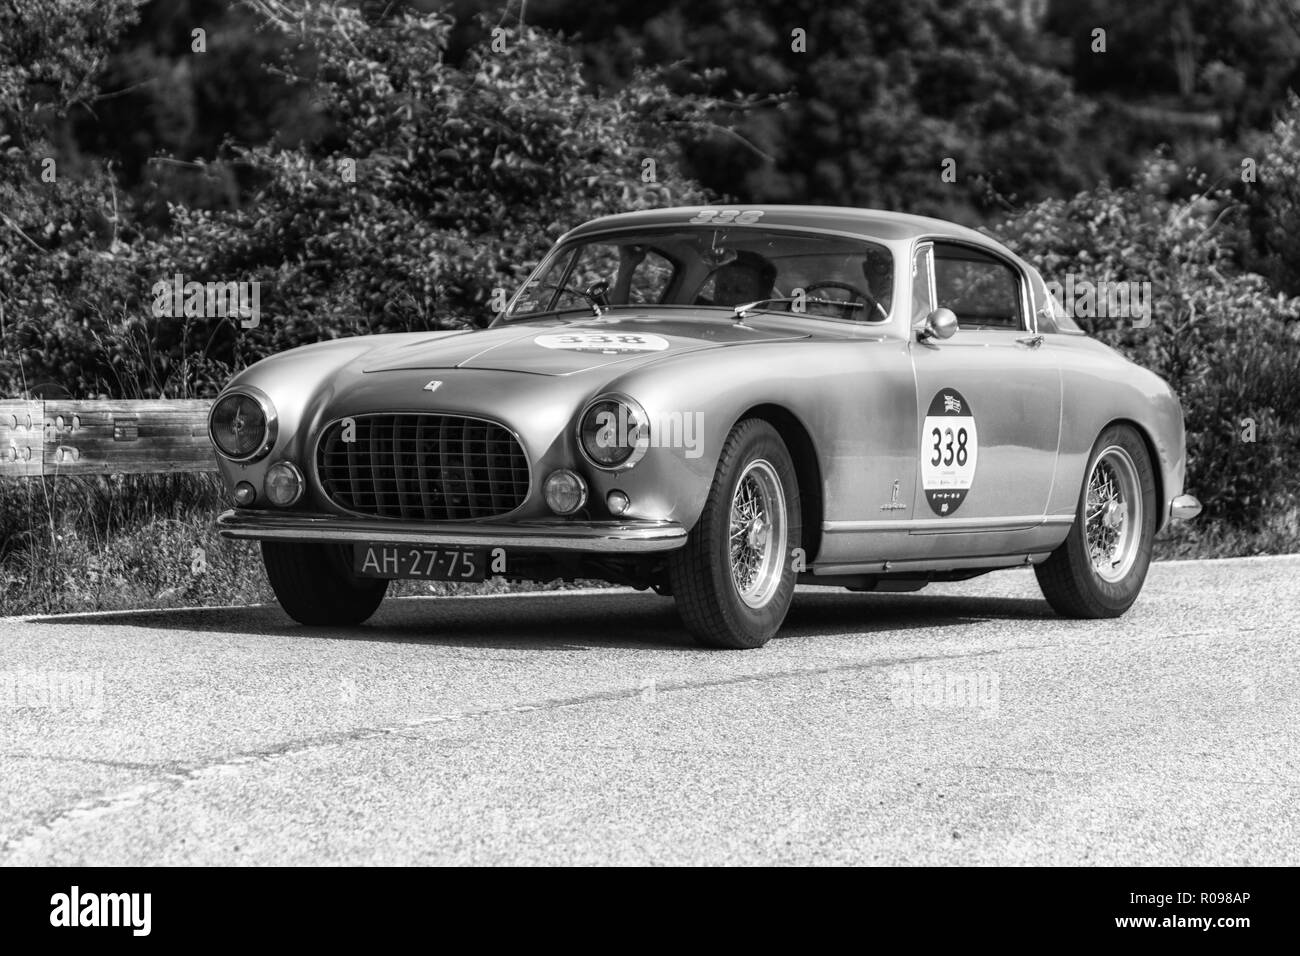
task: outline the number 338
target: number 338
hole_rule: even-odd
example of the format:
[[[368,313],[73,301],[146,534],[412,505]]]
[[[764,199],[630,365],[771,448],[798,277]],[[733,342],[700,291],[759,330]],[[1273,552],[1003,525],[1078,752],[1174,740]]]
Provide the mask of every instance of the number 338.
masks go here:
[[[941,431],[937,426],[931,429],[934,456],[930,461],[931,466],[950,466],[956,463],[958,467],[965,467],[968,457],[967,443],[968,435],[966,428],[958,428],[955,434],[952,428],[945,428]]]
[[[752,224],[758,221],[763,215],[763,210],[715,209],[702,209],[693,218],[687,221],[691,224],[707,224],[720,225],[732,223],[741,224]]]

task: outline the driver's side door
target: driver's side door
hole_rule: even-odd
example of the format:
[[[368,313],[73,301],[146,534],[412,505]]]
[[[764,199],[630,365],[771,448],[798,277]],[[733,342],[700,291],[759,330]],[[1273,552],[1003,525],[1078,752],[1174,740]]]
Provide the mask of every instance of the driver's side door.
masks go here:
[[[918,456],[912,534],[930,537],[921,549],[930,555],[996,553],[1003,544],[1019,544],[1024,537],[1004,534],[1042,526],[1055,473],[1061,422],[1061,375],[1052,354],[1031,334],[1029,289],[1019,266],[979,246],[939,240],[916,249],[916,283],[925,298],[914,293],[915,311],[949,307],[958,317],[958,331],[950,338],[911,336],[910,349],[915,385]],[[914,323],[924,322],[924,316],[913,314]]]

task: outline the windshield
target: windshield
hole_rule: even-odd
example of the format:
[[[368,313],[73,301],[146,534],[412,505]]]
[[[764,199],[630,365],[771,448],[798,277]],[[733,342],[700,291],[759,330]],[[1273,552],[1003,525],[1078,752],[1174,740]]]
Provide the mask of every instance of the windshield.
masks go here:
[[[677,227],[612,233],[573,241],[556,248],[515,298],[506,314],[511,319],[575,309],[634,307],[728,308],[761,301],[756,311],[789,311],[863,322],[884,321],[892,308],[893,258],[886,246],[858,238],[755,228]]]

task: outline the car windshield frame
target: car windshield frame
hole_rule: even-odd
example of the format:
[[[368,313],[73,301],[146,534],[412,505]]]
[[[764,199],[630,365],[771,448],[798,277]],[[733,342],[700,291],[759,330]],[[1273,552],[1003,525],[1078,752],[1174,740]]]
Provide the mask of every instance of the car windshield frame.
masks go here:
[[[758,313],[844,323],[855,326],[887,325],[896,315],[902,292],[896,285],[897,250],[881,239],[839,231],[765,223],[760,226],[679,224],[613,228],[565,238],[552,247],[511,298],[498,320],[509,323],[566,315],[573,312],[618,311],[648,308],[687,312],[705,309],[740,315],[740,306],[759,303],[742,311],[745,316]],[[730,243],[748,247],[765,240],[771,246],[826,243],[827,249],[817,254],[846,262],[853,256],[862,255],[861,278],[849,284],[873,294],[845,299],[842,306],[814,291],[803,310],[794,309],[792,303],[773,300],[787,298],[796,286],[787,289],[776,286],[783,275],[778,267],[768,295],[741,296],[737,302],[699,301],[705,286],[712,282],[716,290],[718,271],[734,262],[752,263],[757,259],[793,260],[795,253],[766,258],[748,249],[734,250]],[[664,259],[674,269],[658,301],[624,302],[585,298],[581,277],[575,277],[585,248],[599,246],[646,247]],[[678,244],[698,242],[697,237],[710,237],[709,249],[697,262],[685,263],[674,253],[670,239]],[[873,284],[885,292],[884,315],[875,306]],[[531,293],[547,296],[530,304],[544,307],[518,311]],[[854,317],[848,304],[860,301],[862,317]],[[692,301],[662,301],[685,291]],[[535,288],[554,274],[560,280]],[[560,305],[566,293],[574,300]],[[704,280],[698,280],[701,269],[706,270]],[[625,261],[620,254],[619,273]],[[847,290],[831,289],[847,296]],[[630,295],[630,286],[620,291]],[[828,308],[833,314],[814,309]],[[873,269],[868,279],[868,262]]]

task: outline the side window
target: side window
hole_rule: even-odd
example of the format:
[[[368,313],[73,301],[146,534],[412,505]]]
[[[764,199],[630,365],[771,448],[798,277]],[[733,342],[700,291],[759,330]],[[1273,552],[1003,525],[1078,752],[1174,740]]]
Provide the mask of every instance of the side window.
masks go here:
[[[655,304],[663,301],[675,271],[673,263],[657,251],[643,246],[628,246],[621,249],[623,260],[614,292],[613,301],[628,304]]]
[[[555,304],[556,308],[583,307],[587,301],[578,292],[598,282],[603,281],[613,285],[618,275],[620,262],[620,248],[611,244],[593,242],[580,249],[579,256],[570,274],[565,288],[560,291]]]
[[[609,301],[616,305],[639,304],[654,304],[662,301],[673,277],[674,269],[673,263],[660,253],[644,245],[631,245],[608,243],[592,243],[584,246],[567,283],[571,290],[584,289],[597,282],[604,281],[610,284]],[[557,302],[558,307],[584,304],[585,300],[572,291],[562,291]]]
[[[1036,271],[1031,273],[1031,291],[1036,301],[1038,331],[1043,332],[1082,332],[1080,328],[1066,312],[1059,298],[1060,292],[1053,294],[1041,276]]]
[[[934,265],[937,306],[949,308],[956,314],[961,329],[992,329],[1018,331],[1024,328],[1020,279],[1016,270],[998,258],[970,248],[953,244],[935,243],[934,248]]]
[[[608,297],[612,305],[640,305],[661,303],[668,297],[677,277],[677,264],[666,254],[645,244],[592,242],[559,251],[544,271],[533,277],[523,289],[509,314],[518,315],[552,309],[587,308],[589,303],[581,291],[598,282],[609,283]]]

